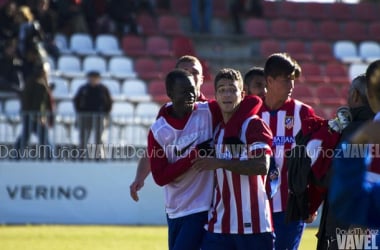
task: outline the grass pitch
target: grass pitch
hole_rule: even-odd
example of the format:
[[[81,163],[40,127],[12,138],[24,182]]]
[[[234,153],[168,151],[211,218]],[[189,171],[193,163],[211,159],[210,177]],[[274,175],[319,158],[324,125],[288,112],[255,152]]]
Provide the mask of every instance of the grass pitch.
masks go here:
[[[167,228],[162,226],[158,227],[140,226],[0,226],[0,249],[3,250],[76,250],[118,250],[122,249],[129,250],[167,250]],[[300,250],[305,250],[316,249],[316,228],[307,228],[301,241]]]

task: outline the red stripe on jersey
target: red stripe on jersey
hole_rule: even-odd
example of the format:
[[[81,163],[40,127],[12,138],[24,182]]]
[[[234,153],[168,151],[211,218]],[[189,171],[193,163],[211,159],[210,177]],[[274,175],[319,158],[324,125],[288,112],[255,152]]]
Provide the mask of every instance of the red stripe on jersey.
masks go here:
[[[260,213],[259,209],[258,200],[257,189],[258,191],[257,179],[261,177],[259,176],[250,176],[249,179],[250,186],[250,190],[251,210],[251,220],[253,231],[254,232],[260,232]]]
[[[283,155],[283,163],[281,173],[281,184],[280,188],[281,194],[281,202],[283,210],[285,210],[287,202],[288,194],[288,182],[287,173],[288,171],[286,162],[287,158]],[[291,102],[286,111],[286,116],[293,117],[293,125],[295,122],[295,101]],[[295,135],[294,126],[290,128],[291,129],[285,128],[285,135],[286,137],[290,137]],[[292,143],[288,143],[284,145],[284,152],[281,153],[285,154],[285,152],[290,151],[292,147]],[[285,120],[284,122],[284,127],[285,125]]]
[[[232,178],[234,194],[236,202],[237,217],[238,233],[240,234],[244,233],[244,229],[242,211],[242,205],[241,186],[240,175],[238,174],[232,173]],[[227,202],[228,202],[228,200],[224,201]]]
[[[224,209],[222,217],[222,224],[221,222],[222,228],[222,233],[230,233],[230,212],[231,214],[230,201],[231,197],[228,183],[226,170],[223,169],[223,181],[222,200],[224,205]]]
[[[213,209],[212,212],[212,216],[208,223],[208,231],[213,232],[214,230],[214,226],[217,220],[218,216],[216,209]],[[216,189],[215,205],[213,206],[214,208],[218,207],[221,201],[221,197],[220,190],[218,189]]]

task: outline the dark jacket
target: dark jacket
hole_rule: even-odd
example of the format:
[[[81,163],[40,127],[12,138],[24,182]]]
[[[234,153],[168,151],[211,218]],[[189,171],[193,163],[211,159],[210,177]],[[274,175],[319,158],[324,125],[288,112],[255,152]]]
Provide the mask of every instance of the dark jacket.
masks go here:
[[[98,84],[94,86],[86,84],[80,88],[74,98],[74,107],[77,112],[93,112],[106,113],[106,114],[110,113],[112,106],[112,101],[110,93],[106,86],[102,84]]]
[[[324,201],[320,223],[318,233],[317,232],[318,242],[317,249],[325,249],[323,242],[327,238],[331,238],[335,239],[336,235],[336,228],[344,229],[348,229],[350,225],[345,225],[337,221],[334,215],[331,213],[329,204],[327,198]],[[342,132],[340,141],[338,145],[343,141],[346,141],[350,137],[351,137],[356,130],[367,121],[372,120],[374,116],[374,114],[371,109],[367,106],[362,106],[364,107],[352,108],[350,110],[352,117],[352,121]],[[328,188],[329,182],[330,184],[331,171],[329,171],[325,182]],[[335,249],[332,246],[331,249]]]

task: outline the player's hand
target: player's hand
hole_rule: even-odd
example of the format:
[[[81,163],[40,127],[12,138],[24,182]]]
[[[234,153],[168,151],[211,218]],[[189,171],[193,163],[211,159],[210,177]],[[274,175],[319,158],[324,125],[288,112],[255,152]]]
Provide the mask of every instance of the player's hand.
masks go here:
[[[307,224],[314,222],[317,217],[318,213],[317,211],[314,213],[309,215],[309,216],[305,221],[305,223],[309,223]]]
[[[134,180],[130,186],[130,195],[133,200],[137,202],[139,199],[138,192],[144,185],[144,181]]]

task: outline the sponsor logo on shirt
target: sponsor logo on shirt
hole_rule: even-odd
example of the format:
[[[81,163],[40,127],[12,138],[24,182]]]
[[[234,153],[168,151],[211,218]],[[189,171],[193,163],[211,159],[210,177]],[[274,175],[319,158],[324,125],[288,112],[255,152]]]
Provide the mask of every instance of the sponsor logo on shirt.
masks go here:
[[[295,137],[293,136],[274,136],[273,139],[273,146],[278,146],[285,145],[287,143],[295,143]]]
[[[286,116],[285,119],[285,128],[289,129],[293,128],[294,124],[294,117],[292,116]]]

